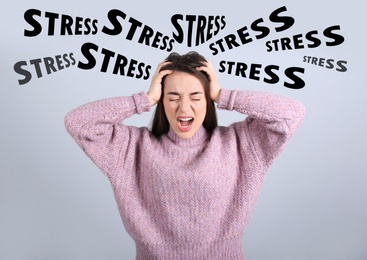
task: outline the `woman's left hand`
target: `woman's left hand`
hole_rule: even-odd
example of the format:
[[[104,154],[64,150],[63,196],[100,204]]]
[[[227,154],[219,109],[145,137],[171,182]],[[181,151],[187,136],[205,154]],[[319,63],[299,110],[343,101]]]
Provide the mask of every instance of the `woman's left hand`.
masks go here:
[[[211,62],[209,61],[208,60],[205,64],[205,66],[198,67],[196,68],[200,71],[204,71],[208,75],[210,84],[210,95],[212,100],[217,103],[219,102],[220,92],[220,86],[216,71],[215,70]]]

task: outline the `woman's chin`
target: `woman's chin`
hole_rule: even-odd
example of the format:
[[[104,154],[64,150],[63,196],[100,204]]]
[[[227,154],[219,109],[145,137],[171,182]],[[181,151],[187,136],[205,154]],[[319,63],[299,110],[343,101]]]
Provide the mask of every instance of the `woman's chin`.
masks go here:
[[[183,139],[189,139],[193,137],[197,131],[197,129],[191,125],[190,127],[177,127],[175,130],[176,135],[180,138]]]

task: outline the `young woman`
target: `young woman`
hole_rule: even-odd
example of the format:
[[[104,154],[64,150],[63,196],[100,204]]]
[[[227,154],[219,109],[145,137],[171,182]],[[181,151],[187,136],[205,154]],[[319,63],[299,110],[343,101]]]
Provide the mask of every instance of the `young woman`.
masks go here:
[[[123,223],[136,244],[136,259],[212,259],[245,259],[242,243],[244,229],[251,216],[263,182],[266,171],[302,122],[304,115],[304,108],[302,104],[291,99],[268,93],[249,91],[227,90],[220,87],[213,65],[195,51],[181,56],[176,53],[171,54],[165,61],[158,65],[147,94],[143,92],[131,96],[106,99],[86,104],[68,113],[65,119],[66,129],[84,151],[110,180]],[[151,130],[145,127],[123,126],[123,120],[133,115],[149,111],[153,105],[157,105]],[[227,127],[218,126],[214,102],[219,109],[232,110],[247,115],[244,121],[235,123]]]

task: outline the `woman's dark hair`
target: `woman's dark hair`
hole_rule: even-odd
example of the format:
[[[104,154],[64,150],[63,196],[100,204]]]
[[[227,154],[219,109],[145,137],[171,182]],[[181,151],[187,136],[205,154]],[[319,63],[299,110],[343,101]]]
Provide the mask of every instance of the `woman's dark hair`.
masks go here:
[[[171,53],[165,60],[171,62],[160,69],[162,70],[170,70],[184,72],[194,76],[199,79],[202,83],[204,87],[204,91],[207,103],[206,115],[203,122],[203,126],[210,134],[217,126],[217,116],[215,107],[214,103],[211,99],[210,94],[210,84],[208,76],[205,72],[195,69],[198,67],[205,66],[206,59],[201,55],[196,52],[192,51],[186,54],[180,55],[175,52]],[[162,93],[154,114],[152,122],[152,126],[151,130],[154,136],[159,137],[164,134],[168,133],[170,125],[166,116],[163,103],[164,91],[165,76],[162,80]]]

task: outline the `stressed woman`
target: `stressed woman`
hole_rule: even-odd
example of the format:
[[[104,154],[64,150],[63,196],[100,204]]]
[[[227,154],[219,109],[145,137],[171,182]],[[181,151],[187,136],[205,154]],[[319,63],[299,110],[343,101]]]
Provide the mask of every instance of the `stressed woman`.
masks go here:
[[[136,259],[219,259],[245,259],[242,243],[243,232],[250,219],[263,182],[266,171],[302,122],[304,115],[304,108],[302,104],[289,98],[267,93],[248,91],[227,90],[220,87],[216,72],[210,62],[196,52],[191,52],[184,55],[173,53],[157,67],[148,92],[142,92],[131,96],[106,99],[86,104],[69,112],[65,119],[65,124],[68,131],[84,151],[110,180],[122,220],[128,232],[136,243]],[[156,109],[151,128],[127,126],[123,124],[123,120],[133,115],[148,111],[156,104]],[[234,110],[245,115],[243,121],[234,123],[227,127],[217,126],[215,102],[219,109]]]

